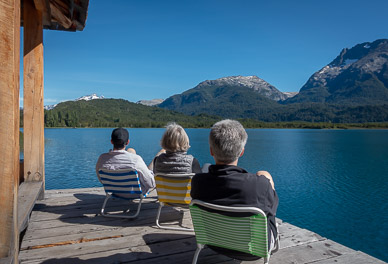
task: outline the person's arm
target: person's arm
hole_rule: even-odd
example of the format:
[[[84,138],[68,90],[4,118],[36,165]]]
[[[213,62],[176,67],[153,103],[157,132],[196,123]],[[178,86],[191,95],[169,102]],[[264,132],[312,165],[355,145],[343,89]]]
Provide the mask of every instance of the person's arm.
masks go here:
[[[202,171],[199,161],[195,158],[193,158],[192,165],[192,172],[195,173],[202,173]]]
[[[98,178],[98,179],[101,183],[101,180],[99,176],[99,172],[98,174],[99,168],[100,170],[102,166],[101,161],[101,156],[100,156],[96,164],[95,171],[96,169],[96,174]]]
[[[272,177],[269,172],[265,171],[259,171],[255,174],[258,176],[263,176],[267,178],[269,180],[273,190],[275,190],[274,183]]]
[[[155,156],[151,162],[148,166],[148,169],[152,171],[153,171],[154,167],[154,163],[157,157],[163,153],[166,153],[166,150],[165,149],[161,149]]]
[[[139,177],[140,181],[141,185],[142,183],[142,188],[145,188],[145,190],[143,190],[143,193],[155,187],[155,183],[153,171],[149,170],[142,158],[138,155],[137,156],[138,158],[135,165],[135,169],[141,174],[141,177]]]

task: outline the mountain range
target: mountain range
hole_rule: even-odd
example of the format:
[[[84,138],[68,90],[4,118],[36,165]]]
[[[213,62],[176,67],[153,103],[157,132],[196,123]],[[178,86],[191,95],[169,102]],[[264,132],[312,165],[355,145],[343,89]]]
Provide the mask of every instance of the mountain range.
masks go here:
[[[347,123],[388,122],[388,39],[381,39],[373,42],[367,42],[359,44],[350,49],[344,48],[333,61],[313,74],[298,92],[292,93],[285,93],[280,91],[275,87],[257,76],[233,76],[203,81],[193,88],[182,93],[174,95],[166,99],[140,100],[136,104],[120,99],[114,99],[94,100],[105,98],[94,94],[44,108],[54,112],[46,115],[52,119],[51,126],[73,126],[77,124],[68,120],[82,120],[83,126],[103,126],[135,123],[141,126],[150,122],[158,122],[159,127],[162,122],[169,121],[186,120],[198,127],[204,126],[210,122],[220,118],[248,119],[269,122],[297,121]],[[74,110],[94,113],[89,116]],[[111,110],[111,106],[122,110],[118,111]],[[88,118],[94,119],[88,123]]]
[[[313,74],[295,97],[286,100],[286,103],[305,102],[316,102],[342,104],[375,105],[388,103],[388,39],[381,39],[371,43],[367,42],[359,44],[350,49],[345,48],[341,52],[332,62]]]
[[[238,76],[226,77],[214,80],[209,80],[202,82],[195,87],[182,93],[170,97],[157,106],[191,115],[206,113],[227,118],[250,118],[266,121],[310,121],[333,122],[377,122],[388,121],[388,39],[382,39],[372,42],[367,42],[359,44],[350,49],[344,48],[333,61],[312,75],[298,93],[283,93],[265,81],[256,76]]]
[[[93,93],[93,94],[80,97],[74,100],[68,100],[71,101],[79,101],[83,100],[84,101],[88,101],[98,99],[104,99],[105,97],[103,95],[99,96],[95,93]],[[50,110],[55,108],[58,104],[53,104],[55,105],[48,105],[44,106],[45,111],[46,110]]]

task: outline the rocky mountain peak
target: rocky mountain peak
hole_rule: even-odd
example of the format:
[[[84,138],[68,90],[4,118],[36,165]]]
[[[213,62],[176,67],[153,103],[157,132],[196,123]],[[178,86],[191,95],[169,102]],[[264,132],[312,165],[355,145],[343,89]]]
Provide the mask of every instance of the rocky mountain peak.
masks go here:
[[[86,95],[73,100],[66,100],[69,101],[78,101],[82,100],[87,101],[98,99],[104,99],[105,97],[103,95],[99,96],[95,93],[94,93],[90,95]],[[58,105],[56,104],[52,105],[45,105],[44,108],[46,110],[51,110],[53,109]],[[62,101],[65,102],[67,101]]]
[[[388,39],[382,39],[371,42],[366,42],[356,45],[350,49],[344,48],[336,58],[332,62],[313,74],[301,89],[299,95],[288,102],[304,101],[325,102],[338,102],[339,100],[353,102],[355,97],[359,97],[358,101],[362,101],[361,97],[365,96],[369,93],[369,97],[386,97],[377,94],[381,93],[385,95],[386,91],[382,87],[388,85]],[[367,87],[381,87],[379,91],[372,92],[371,88]]]
[[[284,93],[275,88],[275,87],[262,79],[256,76],[231,76],[227,77],[223,77],[215,80],[207,80],[201,83],[196,87],[213,86],[223,86],[221,85],[236,86],[247,87],[252,89],[260,94],[269,98],[273,100],[278,101],[284,100],[295,95],[294,93]]]
[[[135,103],[140,104],[148,106],[155,106],[160,104],[165,100],[163,99],[153,99],[149,100],[140,100]]]
[[[80,97],[77,99],[74,100],[76,101],[83,100],[88,101],[98,99],[104,99],[105,97],[103,95],[99,96],[95,93],[93,93],[93,94]]]

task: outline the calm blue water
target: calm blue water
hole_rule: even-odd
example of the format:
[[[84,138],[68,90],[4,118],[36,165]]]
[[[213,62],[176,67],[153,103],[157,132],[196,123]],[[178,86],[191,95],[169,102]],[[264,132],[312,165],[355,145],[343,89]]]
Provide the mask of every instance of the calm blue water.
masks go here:
[[[240,160],[239,165],[252,172],[259,170],[267,170],[272,174],[280,200],[278,217],[285,221],[310,230],[354,249],[363,251],[388,262],[388,183],[388,130],[298,130],[276,129],[252,129],[247,131],[249,137],[244,156]],[[111,148],[110,139],[111,129],[45,129],[46,189],[55,189],[90,187],[101,186],[95,174],[94,167],[99,155]],[[130,144],[148,164],[160,148],[159,143],[164,129],[130,129]],[[201,164],[214,161],[210,155],[207,141],[209,129],[187,129],[191,144],[190,153],[197,157]]]

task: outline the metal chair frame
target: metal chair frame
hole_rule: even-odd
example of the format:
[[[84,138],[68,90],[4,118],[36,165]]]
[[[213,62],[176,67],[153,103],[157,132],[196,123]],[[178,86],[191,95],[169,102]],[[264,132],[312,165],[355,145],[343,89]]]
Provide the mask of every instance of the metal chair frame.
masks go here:
[[[139,177],[137,170],[133,169],[113,170],[101,169],[98,171],[100,180],[103,184],[106,196],[104,201],[100,212],[102,216],[106,217],[119,218],[126,218],[130,219],[135,218],[139,215],[143,199],[147,196],[149,192],[146,194],[142,194]],[[116,198],[131,201],[135,199],[139,199],[137,209],[135,213],[131,215],[115,214],[109,214],[105,212],[105,208],[107,203],[110,198]],[[121,177],[124,179],[115,180],[106,178],[106,175],[115,177],[116,176]],[[131,181],[134,182],[133,186],[131,185],[122,185]],[[130,177],[127,179],[123,177],[130,175],[136,175],[136,177]],[[129,209],[122,212],[124,213],[129,212]],[[113,184],[116,180],[117,185]]]
[[[216,212],[230,212],[251,213],[255,215],[260,215],[265,218],[265,225],[267,220],[265,213],[261,209],[253,207],[240,207],[222,206],[204,202],[199,200],[193,199],[190,204],[190,211],[192,212],[194,205],[199,205],[200,210],[205,211],[205,210],[200,207],[205,207],[210,209],[215,210],[215,213],[206,211],[207,214],[219,214]],[[268,252],[267,233],[265,229],[263,240],[266,241],[266,250],[268,253],[263,259],[265,264],[268,264],[272,252],[276,252],[279,247],[279,235],[275,239],[275,243],[274,247],[271,252]],[[204,248],[206,244],[199,243],[197,238],[197,248],[194,255],[193,259],[192,264],[196,264],[197,262],[200,251]],[[196,238],[198,232],[201,232],[197,229],[201,229],[198,227],[196,228],[195,220],[192,214],[194,229],[196,233]],[[242,217],[232,217],[237,219]],[[228,230],[224,230],[224,232],[228,232]],[[207,232],[212,231],[207,229]],[[202,225],[201,228],[205,228]],[[221,244],[216,246],[222,246]]]
[[[187,200],[187,193],[190,192],[191,186],[191,178],[195,175],[194,173],[186,174],[169,174],[157,173],[155,176],[156,188],[158,195],[159,205],[156,220],[156,227],[163,229],[170,230],[189,231],[193,233],[194,229],[182,227],[174,227],[162,225],[160,223],[160,217],[162,209],[166,205],[174,207],[188,207],[190,203],[191,199]],[[159,190],[161,190],[161,183],[165,183],[164,180],[176,181],[179,182],[179,180],[185,180],[190,179],[186,186],[181,186],[180,188],[185,190],[186,192],[176,193],[172,200],[169,199],[168,195],[159,196],[158,183],[159,181]],[[167,189],[172,186],[163,185],[163,190]],[[180,197],[179,194],[183,194]],[[185,184],[180,184],[183,185]],[[171,191],[173,190],[168,190]]]

